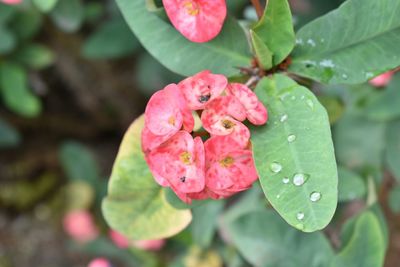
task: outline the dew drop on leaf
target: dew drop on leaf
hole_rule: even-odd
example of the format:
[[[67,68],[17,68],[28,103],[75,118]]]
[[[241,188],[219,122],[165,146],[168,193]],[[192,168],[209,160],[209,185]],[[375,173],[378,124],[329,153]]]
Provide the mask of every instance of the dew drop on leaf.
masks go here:
[[[314,104],[312,100],[311,99],[307,99],[306,102],[307,106],[308,106],[312,109],[314,109]]]
[[[287,177],[284,177],[282,180],[282,181],[284,184],[288,184],[290,181],[291,180]]]
[[[288,119],[288,115],[287,114],[283,114],[280,118],[280,122],[284,122]]]
[[[279,173],[282,169],[282,165],[276,162],[273,162],[270,166],[271,171],[275,173]]]
[[[316,202],[320,200],[321,198],[321,193],[319,192],[312,192],[310,195],[310,199],[312,202]]]
[[[289,143],[291,143],[295,141],[296,140],[296,136],[292,134],[290,135],[289,135],[287,139]]]
[[[304,184],[307,178],[307,175],[300,173],[298,173],[293,176],[293,184],[297,186],[300,186]]]
[[[299,220],[303,220],[305,216],[303,212],[298,212],[296,216],[297,219]]]

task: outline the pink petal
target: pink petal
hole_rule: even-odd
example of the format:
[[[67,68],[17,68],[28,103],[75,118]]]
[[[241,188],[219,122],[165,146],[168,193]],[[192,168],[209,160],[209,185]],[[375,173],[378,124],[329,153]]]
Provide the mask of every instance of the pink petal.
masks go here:
[[[112,266],[110,262],[105,258],[96,258],[94,259],[89,263],[87,267],[110,267]]]
[[[176,133],[173,133],[173,132],[166,135],[156,135],[149,131],[147,127],[145,126],[142,131],[141,138],[142,150],[145,154],[149,152],[157,147],[166,141]]]
[[[206,42],[214,38],[221,31],[227,12],[225,0],[163,0],[163,5],[168,16],[175,28],[184,36],[191,41],[196,42]]]
[[[209,70],[205,70],[191,77],[189,77],[179,83],[178,85],[187,101],[189,108],[193,110],[199,110],[204,108],[206,104],[220,95],[226,87],[228,83],[226,77],[222,75],[216,74],[212,74]]]
[[[184,130],[190,132],[193,130],[194,126],[194,119],[190,109],[189,108],[187,104],[187,102],[179,87],[174,85],[174,86],[170,85],[164,88],[164,89],[169,96],[169,100],[170,99],[174,100],[179,108],[182,115],[183,121]]]
[[[139,249],[151,251],[157,251],[163,248],[166,242],[164,239],[161,239],[157,240],[141,240],[133,241],[133,246]]]
[[[204,149],[200,138],[194,140],[188,132],[180,131],[172,137],[167,141],[157,148],[149,153],[147,157],[147,161],[152,172],[158,174],[168,180],[172,188],[183,193],[203,191],[204,185]]]
[[[98,229],[94,223],[92,215],[88,211],[82,210],[77,211],[73,211],[66,214],[63,219],[63,225],[65,232],[69,234],[72,238],[79,242],[85,243],[95,239],[98,235]]]
[[[128,238],[116,231],[112,230],[109,231],[109,236],[113,242],[117,247],[122,248],[122,249],[127,248],[130,246],[130,242]]]
[[[257,96],[253,91],[243,84],[237,83],[233,83],[228,86],[226,91],[228,95],[233,95],[239,100],[246,110],[246,116],[250,122],[256,125],[261,125],[267,122],[268,116],[267,111],[263,104],[259,101]]]
[[[387,85],[391,80],[394,73],[393,71],[389,71],[389,72],[384,73],[374,78],[369,81],[370,84],[377,87],[383,87]]]
[[[2,0],[0,1],[6,4],[12,5],[19,4],[23,2],[23,0]]]
[[[150,99],[146,107],[145,114],[145,122],[146,126],[153,134],[158,135],[167,135],[179,131],[182,126],[183,120],[180,108],[173,97],[170,93],[170,87],[175,87],[177,86],[174,84],[169,85],[163,90],[156,92]]]

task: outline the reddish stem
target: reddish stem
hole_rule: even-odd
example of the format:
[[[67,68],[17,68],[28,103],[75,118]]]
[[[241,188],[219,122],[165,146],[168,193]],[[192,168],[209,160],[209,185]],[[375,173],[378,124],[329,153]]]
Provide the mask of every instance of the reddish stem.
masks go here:
[[[256,11],[256,13],[259,19],[262,17],[263,13],[263,8],[260,2],[260,0],[251,0],[251,2],[254,7]]]

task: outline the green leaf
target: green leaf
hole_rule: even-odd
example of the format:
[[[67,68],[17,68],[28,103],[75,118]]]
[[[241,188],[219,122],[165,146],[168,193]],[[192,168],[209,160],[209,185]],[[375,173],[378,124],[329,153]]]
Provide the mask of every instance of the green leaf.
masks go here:
[[[400,75],[394,75],[394,76],[388,87],[381,91],[380,91],[378,96],[371,100],[366,107],[366,116],[373,120],[386,121],[395,119],[400,117],[400,95],[399,91],[400,85]]]
[[[65,172],[68,178],[73,181],[75,180],[79,181],[80,180],[84,181],[94,186],[97,184],[100,177],[99,171],[99,167],[94,157],[89,149],[83,145],[77,142],[73,141],[64,142],[60,148],[59,155],[60,161]]]
[[[21,48],[13,55],[13,59],[26,66],[33,69],[41,69],[45,68],[49,66],[53,63],[55,59],[55,55],[50,49],[45,46],[40,44],[31,43],[26,45]]]
[[[122,19],[117,18],[106,22],[99,27],[85,42],[82,49],[82,53],[86,58],[93,59],[104,59],[117,58],[125,56],[130,54],[140,47],[138,40],[132,35],[130,30],[125,21],[121,18]]]
[[[119,7],[130,27],[144,47],[158,60],[165,66],[175,72],[187,76],[192,75],[207,68],[213,72],[229,76],[239,73],[238,67],[250,65],[250,60],[249,49],[246,37],[243,30],[237,22],[232,18],[227,18],[224,26],[218,37],[211,41],[206,43],[193,43],[184,38],[173,26],[157,16],[157,14],[148,10],[146,6],[146,1],[140,0],[117,0]]]
[[[21,141],[21,137],[17,130],[5,121],[1,119],[0,120],[0,149],[14,147],[18,145]]]
[[[16,44],[16,39],[13,33],[8,29],[0,25],[0,41],[1,39],[0,46],[0,55],[3,54],[5,54],[11,51],[15,48]]]
[[[380,122],[376,122],[365,119],[362,115],[351,112],[346,112],[342,118],[336,123],[333,130],[334,136],[336,156],[339,163],[352,169],[359,169],[368,166],[376,168],[379,168],[382,164],[383,153],[385,145],[385,125]]]
[[[306,234],[289,227],[276,213],[271,210],[263,209],[265,210],[252,211],[242,215],[232,221],[227,221],[225,230],[231,238],[234,244],[238,249],[246,260],[256,267],[296,267],[301,266],[314,267],[327,266],[333,255],[333,252],[328,241],[321,232]]]
[[[340,119],[343,114],[344,110],[344,106],[342,102],[337,98],[332,96],[322,95],[317,97],[319,98],[318,99],[327,111],[329,117],[329,121],[331,125],[335,123]]]
[[[400,141],[399,137],[400,129],[400,120],[397,120],[397,121],[390,123],[387,128],[386,139],[387,140],[385,157],[386,161],[386,163],[388,167],[399,183],[400,181]]]
[[[33,0],[33,2],[37,8],[41,11],[45,13],[49,12],[54,8],[58,1],[59,0]]]
[[[15,13],[16,10],[14,6],[10,5],[7,5],[0,2],[0,25],[7,23],[12,17]]]
[[[390,192],[388,202],[390,209],[395,213],[400,213],[400,186],[398,185],[394,187],[393,187],[391,191]]]
[[[37,10],[33,9],[26,9],[28,10],[19,11],[13,18],[11,22],[11,27],[16,36],[21,40],[28,40],[34,37],[40,30],[43,23],[43,17]]]
[[[364,82],[381,73],[399,66],[400,58],[400,46],[396,44],[400,43],[400,2],[396,0],[348,0],[337,9],[317,19],[303,27],[297,34],[297,45],[293,53],[293,62],[289,70],[299,75],[325,83],[334,84],[343,83],[354,84]]]
[[[261,66],[262,68],[266,70],[272,68],[273,65],[272,60],[272,53],[267,46],[259,36],[252,30],[250,30],[250,35],[252,43],[258,62]]]
[[[269,121],[265,126],[252,128],[252,138],[255,164],[259,174],[262,187],[267,198],[280,215],[291,225],[305,232],[312,232],[324,228],[330,221],[334,213],[337,203],[337,171],[328,117],[326,111],[316,98],[308,89],[297,84],[288,77],[281,75],[275,75],[260,81],[256,89],[256,94],[268,109],[269,113]],[[321,199],[311,202],[311,198],[318,199],[319,195]],[[300,181],[304,179],[304,185]]]
[[[18,65],[11,63],[5,63],[0,64],[0,92],[2,96],[4,104],[11,110],[23,116],[28,117],[34,117],[38,115],[41,111],[41,103],[38,97],[32,94],[30,90],[27,86],[27,78],[26,73],[23,68]]]
[[[198,245],[203,248],[208,248],[211,244],[216,230],[218,217],[224,206],[225,202],[223,201],[208,201],[202,205],[192,208],[193,216],[193,220],[191,226],[191,230],[194,242]]]
[[[78,30],[83,23],[84,15],[84,9],[81,0],[58,0],[57,5],[53,9],[50,14],[51,17],[55,24],[61,29],[66,32],[74,32]]]
[[[113,169],[109,183],[108,196],[104,199],[102,207],[104,217],[111,227],[132,239],[157,239],[169,237],[175,235],[187,226],[190,222],[192,217],[189,210],[178,210],[172,207],[166,200],[162,189],[154,180],[145,161],[141,149],[140,138],[140,134],[144,124],[144,116],[140,116],[131,126],[126,133],[119,150]]]
[[[364,197],[366,193],[366,187],[365,183],[362,178],[358,174],[343,167],[339,167],[338,170],[339,179],[338,188],[338,198],[339,202],[343,202],[350,201]]]
[[[357,219],[352,236],[345,246],[338,255],[336,255],[330,266],[335,267],[351,266],[354,267],[378,267],[383,266],[385,251],[384,236],[379,224],[377,217],[371,212],[369,211],[364,213]]]
[[[291,11],[287,0],[269,0],[268,4],[262,17],[258,23],[253,28],[254,31],[266,45],[273,54],[273,64],[277,65],[283,61],[289,54],[292,50],[295,44],[295,35],[293,27]]]

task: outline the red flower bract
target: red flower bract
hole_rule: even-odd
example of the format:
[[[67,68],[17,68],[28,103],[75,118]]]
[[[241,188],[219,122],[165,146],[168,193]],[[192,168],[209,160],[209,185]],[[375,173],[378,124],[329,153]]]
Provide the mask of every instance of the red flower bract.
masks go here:
[[[192,42],[206,42],[216,37],[221,30],[226,17],[227,11],[225,0],[163,0],[163,5],[168,16],[175,28],[184,36]]]
[[[172,84],[157,92],[152,96],[146,108],[145,115],[145,124],[142,134],[142,148],[147,163],[157,183],[165,187],[170,187],[183,202],[190,203],[192,199],[221,198],[228,197],[238,192],[248,189],[257,178],[257,173],[254,165],[252,153],[249,143],[250,139],[250,132],[246,125],[242,123],[247,117],[250,122],[258,125],[266,123],[267,117],[267,111],[254,93],[247,86],[240,84],[228,84],[226,77],[221,75],[213,74],[209,71],[203,71],[182,81],[178,85]],[[201,114],[201,120],[204,130],[193,135],[211,136],[204,144],[202,139],[198,136],[193,138],[191,133],[194,127],[193,110]]]

